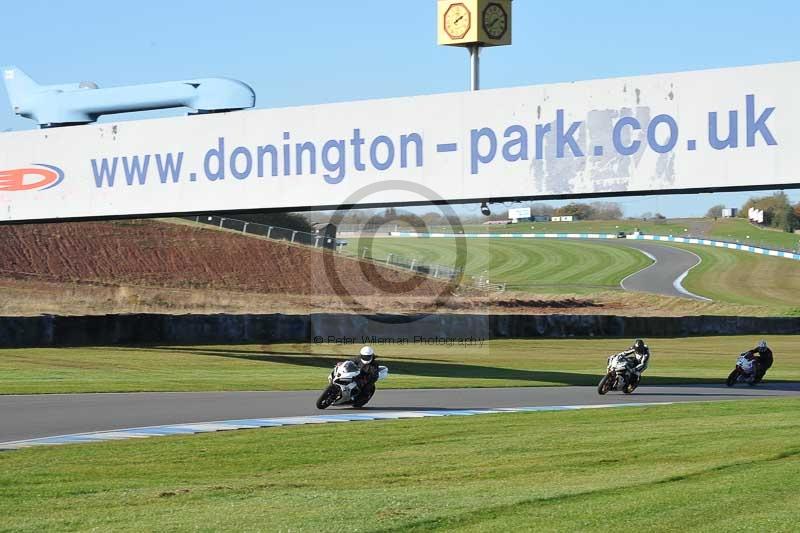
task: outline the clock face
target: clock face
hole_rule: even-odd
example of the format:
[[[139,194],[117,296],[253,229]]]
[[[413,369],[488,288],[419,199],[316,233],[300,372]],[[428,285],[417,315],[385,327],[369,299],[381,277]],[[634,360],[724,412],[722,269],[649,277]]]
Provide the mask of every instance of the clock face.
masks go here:
[[[499,3],[489,3],[483,11],[482,22],[483,28],[488,37],[499,40],[503,38],[508,28],[508,16],[504,8]]]
[[[471,26],[471,14],[468,8],[462,3],[457,3],[449,6],[444,15],[444,28],[446,32],[451,39],[463,39],[468,32]]]

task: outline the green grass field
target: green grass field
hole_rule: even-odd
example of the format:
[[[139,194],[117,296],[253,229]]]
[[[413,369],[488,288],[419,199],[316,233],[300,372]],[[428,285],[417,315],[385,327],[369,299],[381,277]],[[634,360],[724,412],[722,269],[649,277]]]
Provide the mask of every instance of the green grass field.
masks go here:
[[[616,233],[620,231],[630,233],[638,229],[646,233],[680,236],[689,233],[696,232],[697,226],[707,227],[710,222],[706,219],[672,219],[663,221],[621,220],[592,220],[568,222],[520,222],[516,224],[500,225],[492,225],[470,224],[463,226],[464,232],[518,233],[539,232],[554,233]],[[453,228],[448,227],[432,226],[429,230],[433,232],[440,231],[452,232]]]
[[[793,234],[778,230],[756,227],[745,219],[739,218],[725,219],[689,218],[687,219],[669,219],[660,221],[624,220],[593,220],[569,222],[524,222],[506,225],[464,225],[464,231],[472,233],[617,233],[621,231],[631,233],[637,229],[647,234],[700,237],[735,242],[749,243],[767,247],[786,249],[800,249],[800,235]],[[452,233],[452,227],[433,226],[428,229],[432,232],[442,231]]]
[[[320,389],[325,385],[328,372],[336,362],[355,355],[358,347],[308,344],[142,348],[86,348],[0,350],[0,394],[24,393],[261,390],[297,390]],[[390,378],[380,385],[384,388],[428,388],[585,385],[596,385],[604,371],[607,355],[627,347],[631,339],[532,339],[528,340],[492,340],[481,347],[405,345],[377,346],[380,360],[390,368]],[[721,382],[733,366],[736,355],[757,342],[756,336],[667,339],[648,339],[654,354],[644,380],[649,384]],[[800,336],[776,336],[768,339],[776,354],[775,365],[768,375],[768,380],[800,380]]]
[[[624,277],[647,266],[651,261],[637,250],[596,242],[531,239],[498,240],[466,239],[466,272],[470,275],[485,275],[491,282],[507,283],[507,289],[533,293],[557,294],[562,293],[589,294],[618,287]],[[775,314],[795,314],[800,307],[800,263],[788,259],[762,256],[740,251],[693,245],[669,244],[695,252],[704,261],[689,273],[683,285],[690,291],[722,303],[763,306],[772,309]],[[416,259],[423,263],[455,264],[456,239],[442,239],[396,238],[361,239],[355,242],[358,249],[371,245],[373,257],[382,258],[390,253]]]
[[[674,245],[691,251],[702,258],[702,262],[690,271],[683,284],[686,289],[717,301],[735,304],[754,305],[768,305],[775,308],[784,307],[786,313],[800,313],[800,262],[782,258],[762,256],[739,251],[700,246],[682,245]]]
[[[762,229],[750,224],[746,219],[736,218],[734,219],[719,219],[712,224],[708,233],[709,237],[730,242],[752,243],[767,247],[796,250],[800,248],[800,235],[772,229]]]
[[[471,276],[486,276],[492,281],[507,283],[507,290],[520,290],[529,292],[564,293],[577,293],[602,289],[618,289],[621,279],[649,265],[652,261],[639,251],[589,242],[530,240],[516,239],[512,241],[501,240],[467,239],[462,241],[446,238],[429,239],[409,238],[376,238],[356,240],[352,251],[370,247],[372,257],[382,259],[390,253],[416,259],[422,263],[445,265],[451,267],[456,264],[457,242],[465,243],[466,251],[465,273]]]
[[[800,400],[749,400],[745,401],[550,413],[510,414],[262,429],[200,435],[28,449],[0,454],[0,530],[21,532],[111,530],[162,531],[425,531],[610,531],[796,531],[800,513]]]

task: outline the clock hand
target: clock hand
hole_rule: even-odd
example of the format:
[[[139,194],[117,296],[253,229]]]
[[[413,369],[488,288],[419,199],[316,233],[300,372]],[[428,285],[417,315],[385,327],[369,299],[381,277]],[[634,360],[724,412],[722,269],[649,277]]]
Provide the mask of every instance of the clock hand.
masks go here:
[[[455,19],[454,24],[456,24],[465,17],[463,16],[465,15],[463,15],[459,16],[459,17]]]
[[[503,19],[499,18],[500,17],[496,18],[488,24],[489,29],[490,28],[492,28]]]

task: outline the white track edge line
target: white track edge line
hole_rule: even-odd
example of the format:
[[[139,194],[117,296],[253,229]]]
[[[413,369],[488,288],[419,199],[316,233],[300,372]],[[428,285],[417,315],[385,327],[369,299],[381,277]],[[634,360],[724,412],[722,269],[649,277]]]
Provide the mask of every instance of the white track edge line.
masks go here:
[[[452,413],[443,414],[439,412],[429,415],[423,410],[417,411],[411,410],[400,412],[422,415],[406,418],[410,419],[446,417],[459,412],[468,411],[479,411],[470,415],[520,413],[527,412],[573,410],[628,407],[642,407],[670,405],[680,402],[667,401],[669,402],[639,402],[600,404],[532,406],[496,408],[451,409]],[[49,436],[5,442],[0,443],[0,451],[8,447],[29,445],[34,446],[40,441],[67,438],[75,438],[91,436],[100,436],[104,434],[128,432],[134,434],[138,430],[150,430],[168,427],[178,427],[202,424],[223,424],[227,422],[253,420],[258,419],[232,419],[228,421],[223,420],[198,423],[188,423],[166,424],[151,426],[144,426]],[[266,417],[262,418],[278,421],[282,419],[290,420],[309,419],[309,424],[315,423],[312,421],[325,414],[307,415],[299,417]],[[370,413],[351,413],[354,415],[379,416],[395,414],[395,411],[378,411]],[[207,430],[181,434],[186,436],[203,433],[215,433],[223,430]],[[225,431],[234,431],[238,429],[264,429],[276,426],[260,426],[256,428],[233,428]],[[53,443],[49,445],[66,444],[83,444],[81,441],[72,443]],[[367,421],[371,420],[339,420],[338,422]],[[308,424],[288,424],[280,427],[289,427]],[[347,416],[347,413],[338,413],[334,416]],[[180,433],[162,436],[181,436]],[[389,419],[402,420],[402,417]],[[150,435],[155,438],[161,435]],[[103,442],[99,439],[92,442]],[[42,443],[38,445],[48,445],[48,443]],[[376,419],[371,421],[382,420],[386,419]]]

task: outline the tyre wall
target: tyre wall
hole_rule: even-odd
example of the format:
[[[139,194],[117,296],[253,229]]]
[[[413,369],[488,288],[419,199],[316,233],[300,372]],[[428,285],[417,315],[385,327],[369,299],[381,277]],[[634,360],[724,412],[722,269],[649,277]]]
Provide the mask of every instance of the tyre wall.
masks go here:
[[[321,313],[306,315],[267,314],[263,315],[176,315],[144,314],[81,316],[0,317],[0,348],[125,345],[150,344],[215,344],[295,342],[386,343],[443,342],[449,339],[470,339],[602,337],[675,337],[721,335],[768,335],[800,333],[800,317],[735,317],[713,316],[671,317],[630,317],[599,315],[468,315],[462,314],[404,315],[357,315]]]

